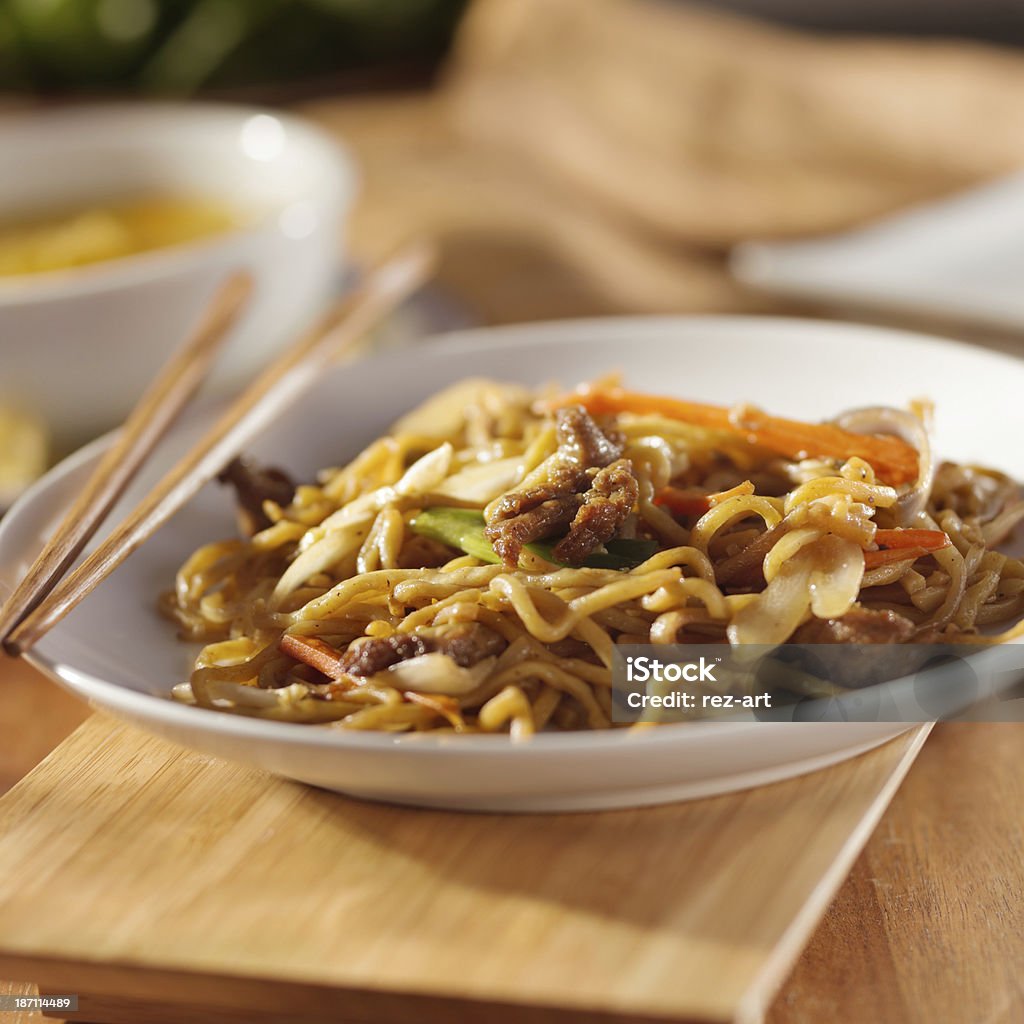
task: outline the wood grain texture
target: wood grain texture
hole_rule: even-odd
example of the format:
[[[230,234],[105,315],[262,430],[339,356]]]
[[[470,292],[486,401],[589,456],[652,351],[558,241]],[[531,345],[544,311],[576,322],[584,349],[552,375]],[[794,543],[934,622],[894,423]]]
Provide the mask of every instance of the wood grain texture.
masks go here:
[[[41,761],[90,714],[86,705],[63,690],[23,661],[13,659],[0,652],[0,707],[4,708],[0,720],[0,794],[7,791]],[[33,981],[7,981],[0,977],[0,995],[36,995],[39,991]],[[42,1024],[43,1016],[35,1011],[0,1013],[1,1024]]]
[[[86,705],[66,692],[25,663],[0,653],[0,794],[9,789],[46,756],[68,735],[88,717],[89,711]]]
[[[845,1024],[866,1021],[888,1024],[941,1021],[945,1024],[1017,1024],[1024,1019],[1024,769],[1024,726],[1017,724],[950,723],[937,727],[771,1010],[768,1024],[818,1024],[824,1020]]]
[[[537,817],[451,814],[363,804],[189,753],[97,715],[0,802],[0,972],[51,986],[165,1003],[178,999],[270,1007],[262,987],[238,979],[277,981],[332,1016],[342,1011],[363,1021],[450,1020],[453,1006],[473,1019],[514,1019],[516,1006],[541,1009],[552,1019],[591,1019],[756,1020],[785,974],[916,752],[923,734],[910,733],[846,765],[739,795],[637,811]],[[192,976],[218,980],[198,990]]]
[[[1018,966],[1024,963],[1024,858],[1022,773],[1014,768],[1024,747],[1024,727],[974,724],[937,726],[784,985],[767,1016],[768,1024],[862,1024],[867,1020],[883,1024],[1015,1024],[1024,1018],[1024,999]],[[5,714],[0,717],[0,789],[24,774],[87,714],[85,707],[25,665],[0,657],[0,683]],[[141,1007],[123,999],[119,1008],[133,1024],[146,1024]],[[24,982],[0,982],[0,994],[36,992],[35,986]],[[0,1016],[4,1024],[42,1024],[40,1014]]]
[[[18,1010],[16,1011],[0,1011],[0,1020],[5,1024],[42,1024],[46,1019],[39,1010]],[[33,996],[38,995],[38,989],[35,984],[26,982],[10,982],[0,980],[0,996]]]

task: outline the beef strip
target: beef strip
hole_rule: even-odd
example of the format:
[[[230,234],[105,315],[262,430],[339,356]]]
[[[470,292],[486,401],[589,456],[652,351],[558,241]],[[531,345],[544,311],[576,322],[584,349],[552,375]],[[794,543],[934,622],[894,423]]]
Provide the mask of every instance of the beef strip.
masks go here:
[[[344,674],[367,677],[383,671],[400,662],[432,652],[433,646],[426,637],[415,634],[400,633],[384,638],[372,638],[350,646],[341,656],[338,666],[340,672]]]
[[[862,644],[880,644],[905,643],[911,639],[916,628],[913,622],[891,610],[876,610],[854,607],[841,617],[833,619],[813,619],[797,629],[790,642],[806,644],[834,644],[839,643]]]
[[[508,645],[502,636],[489,628],[476,623],[458,623],[435,634],[395,634],[389,637],[367,639],[342,651],[315,637],[304,637],[285,634],[278,645],[282,652],[316,669],[332,680],[347,676],[369,677],[403,661],[429,653],[445,654],[461,667],[469,667],[488,657],[499,653]]]
[[[764,586],[763,565],[765,557],[778,540],[792,527],[784,518],[780,523],[762,533],[743,549],[722,561],[715,569],[715,578],[720,588],[729,585],[734,588],[742,588]]]
[[[271,501],[282,506],[288,505],[294,497],[295,484],[285,472],[274,467],[265,467],[249,459],[235,457],[217,477],[218,481],[234,488],[238,505],[237,514],[239,527],[245,535],[250,536],[272,525],[264,510],[264,502]]]
[[[555,457],[549,461],[546,479],[524,491],[510,492],[496,502],[489,513],[485,534],[504,563],[511,568],[516,566],[524,546],[532,541],[551,536],[568,524],[569,533],[556,549],[556,558],[570,564],[577,564],[599,545],[613,536],[636,503],[639,489],[628,460],[621,459],[623,447],[621,439],[604,433],[581,405],[559,409],[556,414],[556,429],[559,445]]]
[[[554,548],[554,557],[559,561],[578,565],[596,548],[613,538],[631,512],[639,497],[639,485],[633,474],[631,460],[619,459],[597,472],[589,489],[583,496],[582,503],[570,525],[568,534]]]
[[[546,484],[520,492],[511,492],[501,497],[492,508],[488,522],[496,527],[504,521],[515,518],[537,508],[546,502],[558,500],[575,494],[576,481],[574,480],[572,488],[562,489]]]
[[[618,439],[605,435],[581,405],[556,410],[557,451],[547,467],[547,476],[545,480],[525,491],[513,491],[501,497],[492,508],[489,517],[489,526],[525,513],[548,501],[574,494],[589,487],[591,474],[587,471],[606,467],[622,455],[622,446]]]
[[[874,610],[855,606],[840,618],[823,620],[814,618],[797,629],[791,638],[791,643],[802,644],[849,645],[838,657],[826,657],[829,668],[827,681],[851,689],[860,689],[916,671],[920,664],[920,656],[912,642],[916,627],[910,620],[891,610]],[[880,645],[885,651],[876,650]]]
[[[434,637],[435,650],[452,658],[459,667],[468,668],[487,658],[501,653],[507,647],[507,641],[498,633],[490,628],[477,623],[460,623],[447,628]]]
[[[623,446],[620,439],[604,433],[582,406],[569,406],[556,411],[556,430],[560,448],[570,459],[583,468],[604,468],[622,456]]]
[[[573,520],[583,500],[578,494],[568,494],[551,498],[531,509],[520,513],[513,517],[485,528],[485,535],[491,542],[494,550],[506,565],[513,567],[517,565],[523,548],[527,543],[552,534]]]

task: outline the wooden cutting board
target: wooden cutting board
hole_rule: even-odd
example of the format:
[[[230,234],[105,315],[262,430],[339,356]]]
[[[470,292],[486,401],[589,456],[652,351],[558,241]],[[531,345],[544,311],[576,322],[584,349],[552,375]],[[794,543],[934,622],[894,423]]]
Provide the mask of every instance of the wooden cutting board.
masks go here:
[[[176,747],[98,715],[87,722],[0,802],[0,976],[38,981],[43,992],[79,994],[78,1020],[178,1024],[210,1018],[267,1022],[295,1020],[425,1024],[590,1021],[758,1021],[919,750],[928,729],[916,729],[867,754],[803,778],[709,800],[632,811],[550,816],[471,815],[371,805],[287,782]]]

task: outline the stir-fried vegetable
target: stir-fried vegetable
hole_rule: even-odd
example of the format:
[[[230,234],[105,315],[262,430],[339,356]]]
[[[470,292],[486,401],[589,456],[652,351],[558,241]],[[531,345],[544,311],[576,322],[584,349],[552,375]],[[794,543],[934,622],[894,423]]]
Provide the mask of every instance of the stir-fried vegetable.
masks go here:
[[[939,550],[950,546],[951,540],[945,532],[940,530],[920,529],[878,529],[875,534],[875,542],[881,547],[893,549],[920,547],[927,551]]]
[[[864,556],[864,565],[866,570],[873,569],[903,561],[914,561],[929,553],[924,547],[905,547],[904,548],[888,549],[873,551],[865,551]]]
[[[342,679],[345,673],[342,664],[342,652],[319,638],[293,635],[286,633],[281,638],[279,646],[280,651],[314,668],[330,679]]]
[[[409,525],[414,532],[462,551],[484,562],[495,564],[501,561],[484,533],[485,523],[483,514],[477,510],[449,507],[434,507],[421,511]],[[582,563],[584,567],[623,570],[631,569],[645,561],[654,554],[658,546],[656,541],[637,539],[614,539],[605,544],[605,551],[592,553]],[[560,565],[564,564],[553,557],[554,541],[536,541],[526,545],[526,549],[546,560]]]
[[[754,494],[754,484],[749,480],[725,491],[710,493],[682,489],[670,485],[663,488],[658,492],[654,500],[656,504],[666,508],[675,515],[684,516],[700,516],[730,497]]]
[[[746,440],[789,458],[834,458],[845,461],[856,456],[869,462],[882,480],[894,485],[912,482],[918,477],[918,454],[912,446],[897,437],[857,434],[832,424],[814,424],[773,416],[756,409],[737,410],[663,396],[634,392],[618,387],[588,386],[558,397],[549,404],[551,408],[579,404],[595,415],[630,413],[645,415],[658,415],[708,429],[743,436]]]
[[[865,569],[871,569],[908,560],[915,560],[928,554],[949,547],[951,543],[949,536],[941,530],[917,529],[878,529],[875,534],[875,541],[882,550],[865,552]]]

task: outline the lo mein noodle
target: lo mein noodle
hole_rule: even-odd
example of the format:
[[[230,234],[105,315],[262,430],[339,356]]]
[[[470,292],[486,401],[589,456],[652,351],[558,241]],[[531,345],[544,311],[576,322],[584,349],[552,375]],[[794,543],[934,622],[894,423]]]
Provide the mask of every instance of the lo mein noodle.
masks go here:
[[[175,688],[175,697],[204,707],[260,717],[362,730],[506,732],[518,738],[543,729],[599,729],[611,726],[611,655],[618,644],[996,642],[1021,634],[1021,625],[991,633],[1024,617],[1024,563],[997,550],[1024,517],[1016,483],[995,470],[938,462],[930,449],[928,407],[856,409],[822,425],[781,419],[744,405],[729,410],[627,391],[610,378],[563,396],[480,379],[458,383],[408,415],[348,463],[296,488],[284,473],[236,461],[223,475],[238,491],[243,537],[204,545],[187,560],[162,604],[185,640],[203,643],[189,682]]]

